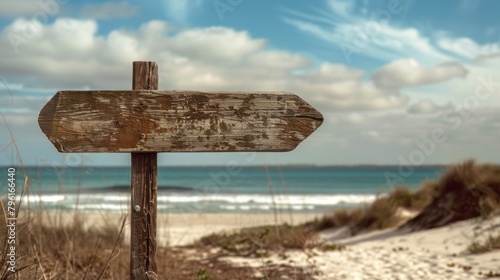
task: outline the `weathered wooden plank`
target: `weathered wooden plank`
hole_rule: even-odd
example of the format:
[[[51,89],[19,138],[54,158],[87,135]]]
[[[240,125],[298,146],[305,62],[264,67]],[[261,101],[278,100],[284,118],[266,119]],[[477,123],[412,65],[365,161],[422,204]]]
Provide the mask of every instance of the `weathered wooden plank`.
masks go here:
[[[156,252],[157,245],[156,241],[157,221],[157,153],[131,153],[131,224],[130,247],[130,279],[156,279],[157,269]]]
[[[157,153],[131,153],[131,205],[130,264],[130,279],[137,280],[154,280],[158,279],[157,274],[156,247],[157,213]],[[154,62],[133,62],[133,76],[132,89],[136,90],[147,89],[158,89],[158,65]]]
[[[60,152],[186,152],[239,151],[291,151],[302,141],[321,125],[324,116],[295,94],[280,92],[215,92],[142,90],[140,91],[60,91],[48,102],[39,114],[39,123],[42,130]]]

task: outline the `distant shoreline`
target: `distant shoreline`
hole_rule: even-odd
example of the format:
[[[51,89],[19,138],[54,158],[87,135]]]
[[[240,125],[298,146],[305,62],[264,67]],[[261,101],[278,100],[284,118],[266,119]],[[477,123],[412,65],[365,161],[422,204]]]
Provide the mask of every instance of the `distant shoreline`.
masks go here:
[[[367,164],[339,165],[325,165],[303,164],[270,165],[266,165],[239,165],[243,168],[260,168],[264,167],[273,168],[397,168],[402,165]],[[69,166],[61,166],[55,165],[51,166],[49,165],[37,166],[25,165],[24,168],[92,168],[106,168],[110,169],[117,168],[129,168],[131,167],[126,165],[120,166],[101,166],[97,165]],[[212,165],[172,166],[158,166],[158,168],[171,169],[180,169],[197,168],[201,169],[218,168],[226,168],[226,165]],[[445,168],[452,164],[431,164],[427,165],[412,166],[416,169],[435,168]],[[14,165],[5,165],[0,167],[1,168],[17,167]]]
[[[66,190],[66,194],[79,193],[85,194],[86,193],[130,193],[131,189],[131,185],[112,185],[114,186],[97,187],[83,188],[79,190]],[[161,185],[157,187],[157,191],[160,192],[195,192],[197,189],[189,187],[179,186],[173,186]]]

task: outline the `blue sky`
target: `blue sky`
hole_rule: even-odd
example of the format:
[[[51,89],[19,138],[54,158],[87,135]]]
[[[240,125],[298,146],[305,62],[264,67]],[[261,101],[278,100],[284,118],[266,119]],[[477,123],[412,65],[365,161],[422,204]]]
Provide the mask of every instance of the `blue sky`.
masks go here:
[[[129,165],[129,154],[59,154],[39,129],[37,119],[40,109],[60,89],[129,89],[132,60],[155,60],[160,66],[160,89],[235,90],[283,90],[296,93],[323,113],[325,121],[320,129],[290,153],[258,153],[255,157],[239,153],[181,154],[160,154],[160,165],[222,165],[235,161],[242,164],[419,164],[450,163],[468,158],[500,163],[500,150],[497,145],[500,134],[500,23],[496,14],[500,7],[499,1],[425,1],[403,0],[367,1],[233,0],[93,1],[50,0],[25,0],[0,2],[0,139],[0,165],[20,164],[20,160],[7,129],[7,124],[11,129],[24,164],[33,165],[49,164]]]

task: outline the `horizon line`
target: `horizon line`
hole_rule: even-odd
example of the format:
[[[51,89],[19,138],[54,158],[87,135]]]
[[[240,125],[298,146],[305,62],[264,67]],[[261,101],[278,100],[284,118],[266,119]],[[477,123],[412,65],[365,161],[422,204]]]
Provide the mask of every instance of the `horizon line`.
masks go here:
[[[316,167],[320,168],[329,167],[399,167],[403,165],[399,164],[253,164],[249,165],[243,164],[238,165],[244,167]],[[37,168],[35,167],[43,168],[47,167],[68,168],[125,168],[130,168],[130,165],[80,165],[76,166],[62,165],[24,165],[21,167],[28,168]],[[227,165],[221,164],[216,164],[212,165],[158,165],[158,168],[199,168],[222,167],[227,167]],[[432,167],[444,167],[456,164],[458,163],[436,163],[434,164],[428,164],[412,165],[413,168]],[[16,165],[0,165],[1,169],[2,168],[16,167]]]

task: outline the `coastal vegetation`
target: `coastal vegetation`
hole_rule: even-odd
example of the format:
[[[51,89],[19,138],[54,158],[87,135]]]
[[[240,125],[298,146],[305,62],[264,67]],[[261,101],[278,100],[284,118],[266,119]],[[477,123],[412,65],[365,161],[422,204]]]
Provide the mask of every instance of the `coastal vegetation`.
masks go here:
[[[420,188],[413,191],[403,186],[397,186],[387,194],[379,195],[372,204],[354,209],[339,209],[305,225],[316,231],[347,226],[353,235],[362,232],[385,229],[396,226],[412,231],[440,227],[458,221],[479,217],[485,218],[500,213],[500,166],[491,164],[476,164],[472,159],[459,164],[451,165],[438,180],[424,182]]]

